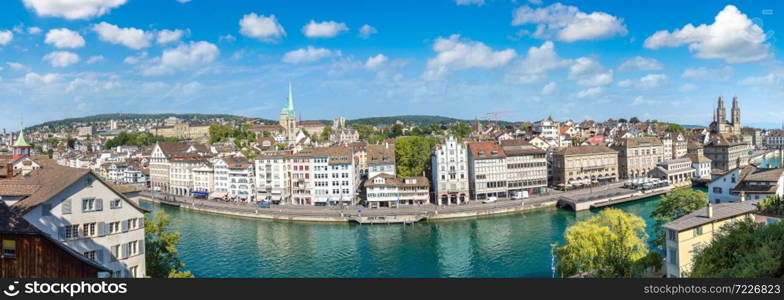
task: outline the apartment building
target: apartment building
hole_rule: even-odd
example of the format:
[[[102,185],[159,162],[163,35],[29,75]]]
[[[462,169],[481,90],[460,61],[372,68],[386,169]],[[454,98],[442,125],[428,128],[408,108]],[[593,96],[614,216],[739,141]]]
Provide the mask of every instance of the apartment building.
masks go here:
[[[708,184],[708,190],[709,202],[714,203],[718,203],[739,202],[742,197],[751,200],[764,199],[775,195],[784,196],[784,169],[780,168],[771,169],[759,168],[753,165],[749,165],[742,168],[737,168],[717,177]]]
[[[256,177],[255,181],[257,194],[256,198],[260,201],[271,201],[275,204],[299,204],[291,196],[290,176],[291,176],[290,167],[292,160],[290,153],[278,152],[277,153],[260,156],[255,159]]]
[[[768,148],[772,148],[776,149],[780,148],[784,148],[784,130],[774,130],[774,131],[767,132],[769,133],[762,139],[764,140],[763,145]]]
[[[738,135],[724,134],[717,134],[711,136],[710,142],[704,146],[704,155],[712,161],[712,168],[720,170],[725,172],[748,165],[749,157],[749,146],[743,142],[742,137]]]
[[[468,144],[469,178],[469,188],[471,199],[478,200],[485,200],[494,197],[503,199],[509,197],[507,189],[507,181],[506,176],[508,168],[506,161],[506,155],[500,145],[495,142],[473,142]]]
[[[226,157],[222,159],[227,164],[228,188],[228,194],[230,198],[240,201],[250,202],[255,201],[254,174],[253,167],[245,157]]]
[[[694,178],[695,170],[692,166],[692,161],[688,158],[684,157],[677,159],[670,159],[660,162],[657,166],[651,173],[651,177],[659,178],[666,181],[675,186],[691,186],[691,180]]]
[[[449,136],[444,142],[436,145],[432,151],[431,160],[432,179],[435,204],[440,205],[459,204],[468,201],[470,194],[469,186],[468,163],[468,150],[466,144],[462,142],[458,142],[453,136]]]
[[[52,241],[80,254],[109,272],[100,276],[143,278],[146,273],[144,247],[144,210],[89,170],[67,168],[42,160],[43,167],[24,177],[18,177],[0,182],[0,195],[4,204],[9,207],[13,214],[18,215]]]
[[[398,178],[388,174],[382,173],[369,179],[365,184],[367,196],[368,207],[372,208],[385,207],[397,207],[400,205],[420,205],[429,203],[430,199],[430,186],[427,178],[422,176],[416,177],[412,177]]]
[[[155,190],[168,193],[180,195],[188,195],[192,189],[192,183],[186,182],[187,177],[192,175],[190,170],[200,166],[206,161],[198,159],[198,156],[206,158],[210,155],[210,151],[205,145],[169,142],[158,142],[153,148],[150,155],[149,169],[150,171],[150,185]],[[187,181],[192,182],[192,178]]]
[[[548,183],[548,169],[547,165],[546,152],[536,147],[521,139],[512,139],[499,142],[501,147],[506,156],[507,176],[506,178],[509,198],[521,198],[527,195],[539,194],[546,191]]]
[[[205,162],[202,166],[192,169],[193,175],[193,189],[192,194],[199,196],[208,196],[215,191],[214,169],[211,162]]]
[[[694,254],[696,250],[711,243],[715,235],[721,232],[723,225],[744,220],[753,220],[752,213],[758,209],[751,200],[742,202],[732,203],[710,204],[706,207],[698,210],[666,224],[663,227],[666,233],[665,252],[665,268],[667,276],[675,279],[691,272],[693,265]]]
[[[566,188],[602,183],[614,182],[618,180],[618,152],[605,146],[599,145],[594,146],[582,146],[562,148],[556,149],[552,155],[552,180],[551,185]]]
[[[344,146],[313,148],[301,151],[297,156],[305,156],[310,157],[312,161],[313,177],[313,205],[353,204],[355,199],[356,191],[354,176],[355,176],[354,161],[351,149]]]
[[[619,177],[622,179],[628,179],[645,178],[649,176],[651,171],[662,161],[671,157],[665,150],[665,146],[659,138],[653,137],[639,137],[637,138],[629,138],[623,139],[612,147],[614,150],[618,151],[618,163]]]

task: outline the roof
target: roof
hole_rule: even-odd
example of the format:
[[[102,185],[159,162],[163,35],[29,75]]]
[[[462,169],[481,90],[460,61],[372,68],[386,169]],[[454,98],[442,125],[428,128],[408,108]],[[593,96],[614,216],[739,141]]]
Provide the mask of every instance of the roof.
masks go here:
[[[504,140],[500,143],[503,150],[507,156],[519,156],[528,155],[545,154],[546,152],[534,146],[528,142],[524,140],[520,139],[512,139],[510,140]]]
[[[295,154],[295,156],[306,157],[328,157],[328,164],[348,164],[352,163],[352,153],[351,149],[345,146],[333,146],[329,147],[323,147],[307,148],[302,150]]]
[[[668,223],[663,226],[666,229],[681,231],[685,230],[706,224],[746,214],[757,210],[756,201],[746,201],[742,202],[711,204],[713,211],[712,217],[708,218],[708,210],[707,206]]]
[[[617,154],[618,152],[606,146],[602,145],[588,145],[584,146],[576,146],[570,147],[560,148],[555,151],[556,154],[567,155],[583,155],[605,153],[613,153]]]
[[[689,159],[694,163],[707,163],[711,162],[711,160],[703,155],[696,153],[687,153],[684,157]]]
[[[393,164],[396,162],[395,153],[395,149],[394,144],[384,143],[386,144],[371,144],[367,145],[367,165],[378,164]]]
[[[298,127],[299,126],[312,127],[321,126],[325,126],[325,124],[323,122],[319,121],[301,121],[297,122]]]
[[[377,175],[368,179],[364,184],[366,187],[383,186],[411,187],[422,187],[429,188],[429,181],[426,177],[422,176],[408,177],[399,178],[395,176],[384,173],[381,173]],[[374,183],[374,179],[383,177],[386,181],[382,184]]]
[[[498,143],[492,142],[473,142],[468,144],[470,155],[475,159],[487,159],[502,158],[506,156],[505,152]]]
[[[13,146],[14,147],[31,147],[31,145],[25,141],[24,134],[23,128],[22,130],[21,128],[17,139]]]
[[[0,181],[0,195],[13,194],[18,194],[23,191],[30,194],[16,196],[27,196],[12,205],[11,209],[23,215],[38,206],[48,201],[85,176],[91,176],[96,180],[102,183],[134,207],[141,211],[146,212],[146,210],[142,208],[119,192],[115,188],[87,169],[81,169],[64,167],[54,164],[45,163],[42,168],[33,171],[27,176],[8,180]]]
[[[632,148],[636,147],[662,145],[662,141],[656,137],[639,137],[635,138],[626,138],[621,140],[620,145],[628,148]]]

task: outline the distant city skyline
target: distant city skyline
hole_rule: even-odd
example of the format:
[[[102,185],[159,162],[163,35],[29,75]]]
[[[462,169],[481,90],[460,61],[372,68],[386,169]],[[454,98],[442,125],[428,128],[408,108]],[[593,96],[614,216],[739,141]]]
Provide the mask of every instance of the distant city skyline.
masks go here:
[[[779,129],[784,119],[784,68],[775,53],[782,48],[775,32],[782,32],[784,3],[755,1],[704,1],[684,8],[681,2],[663,1],[625,5],[610,1],[547,1],[461,0],[372,2],[284,1],[257,2],[204,0],[123,0],[80,2],[55,5],[59,1],[9,0],[0,5],[0,102],[7,115],[0,120],[0,127],[18,131],[20,115],[28,126],[47,121],[106,113],[223,113],[276,120],[288,94],[288,80],[292,80],[297,114],[304,119],[356,118],[401,115],[436,115],[470,120],[494,111],[507,111],[501,119],[537,121],[551,115],[556,119],[599,120],[636,117],[706,127],[712,119],[712,108],[719,96],[740,98],[743,125]]]

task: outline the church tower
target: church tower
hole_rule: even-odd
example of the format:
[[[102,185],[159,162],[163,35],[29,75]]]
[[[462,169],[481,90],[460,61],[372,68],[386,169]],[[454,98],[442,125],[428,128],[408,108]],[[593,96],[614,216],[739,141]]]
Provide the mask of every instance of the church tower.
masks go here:
[[[286,137],[289,142],[292,142],[296,135],[296,130],[297,126],[296,121],[293,96],[293,92],[291,82],[289,82],[289,89],[288,102],[287,106],[282,109],[280,115],[279,122],[280,126],[284,128],[284,130]]]
[[[731,121],[733,129],[733,133],[738,134],[740,134],[741,130],[740,111],[738,100],[737,96],[734,96],[731,111]]]
[[[716,119],[714,120],[718,125],[725,124],[726,122],[726,109],[724,106],[724,101],[723,96],[719,96],[716,111]],[[720,128],[724,126],[719,126],[719,128]]]
[[[12,150],[12,159],[16,159],[22,157],[30,155],[30,151],[32,147],[24,138],[24,133],[23,128],[21,128],[17,139],[15,143],[11,146]]]

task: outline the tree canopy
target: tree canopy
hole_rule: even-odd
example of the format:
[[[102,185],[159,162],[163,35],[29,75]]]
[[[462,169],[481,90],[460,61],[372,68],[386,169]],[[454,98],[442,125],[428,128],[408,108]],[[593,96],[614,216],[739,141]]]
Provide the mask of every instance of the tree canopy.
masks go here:
[[[779,278],[784,276],[784,221],[767,225],[746,220],[725,226],[714,238],[712,242],[704,247],[696,249],[693,261],[693,268],[689,277],[730,278],[753,278],[772,277]]]
[[[120,132],[117,136],[111,139],[107,140],[104,146],[107,150],[119,146],[135,146],[142,147],[151,145],[157,142],[175,142],[179,139],[171,137],[156,136],[150,133],[144,132],[130,133],[124,132]],[[72,142],[68,141],[69,145]]]
[[[465,137],[469,136],[472,132],[472,128],[467,124],[462,122],[457,122],[459,123],[456,123],[450,127],[450,131],[455,138],[459,140],[461,140]]]
[[[176,247],[180,240],[180,233],[169,229],[171,224],[171,220],[169,216],[160,210],[152,218],[145,214],[145,248],[146,272],[149,277],[156,278],[191,278],[195,276],[189,271],[185,270],[185,266],[178,256],[178,251]]]
[[[417,176],[424,176],[430,177],[431,167],[430,160],[431,150],[437,142],[436,138],[431,137],[411,136],[397,138],[395,142],[395,150],[397,169],[398,175],[402,177]]]
[[[563,245],[554,244],[554,254],[557,261],[556,270],[561,277],[567,277],[587,273],[594,277],[637,277],[657,259],[647,259],[650,255],[646,242],[645,221],[638,216],[611,207],[603,210],[597,215],[568,227],[565,233]]]
[[[651,214],[651,218],[655,221],[654,226],[654,237],[651,244],[663,250],[664,248],[666,233],[662,226],[671,221],[679,218],[685,215],[695,211],[707,205],[707,194],[698,190],[684,189],[680,189],[671,192],[661,198],[655,209]]]

